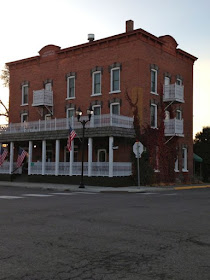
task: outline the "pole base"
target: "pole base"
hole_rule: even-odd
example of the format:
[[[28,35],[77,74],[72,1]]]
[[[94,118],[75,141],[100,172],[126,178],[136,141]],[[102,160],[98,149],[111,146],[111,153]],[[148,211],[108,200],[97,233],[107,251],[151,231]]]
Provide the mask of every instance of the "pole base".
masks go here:
[[[84,184],[82,182],[79,186],[79,188],[85,188]]]

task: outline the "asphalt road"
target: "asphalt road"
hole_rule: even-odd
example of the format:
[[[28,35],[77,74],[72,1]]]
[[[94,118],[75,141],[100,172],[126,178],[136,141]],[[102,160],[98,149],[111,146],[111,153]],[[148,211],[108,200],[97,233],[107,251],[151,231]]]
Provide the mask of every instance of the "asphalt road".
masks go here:
[[[69,279],[76,280],[116,280],[120,279],[147,280],[201,280],[210,280],[210,189],[133,194],[109,193],[99,193],[95,194],[83,193],[61,193],[41,190],[6,188],[0,187],[0,280],[65,280]]]

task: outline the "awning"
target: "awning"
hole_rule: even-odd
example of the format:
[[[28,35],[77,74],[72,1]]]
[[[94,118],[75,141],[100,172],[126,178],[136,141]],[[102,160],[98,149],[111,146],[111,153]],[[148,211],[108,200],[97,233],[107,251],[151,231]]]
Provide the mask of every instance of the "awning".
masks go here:
[[[194,153],[193,156],[194,161],[202,163],[203,161],[203,159],[201,157]]]

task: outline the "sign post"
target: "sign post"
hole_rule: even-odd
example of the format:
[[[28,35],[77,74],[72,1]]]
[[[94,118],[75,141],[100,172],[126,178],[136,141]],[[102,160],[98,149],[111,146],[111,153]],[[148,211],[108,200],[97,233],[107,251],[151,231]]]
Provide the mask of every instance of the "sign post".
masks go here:
[[[140,167],[139,158],[140,158],[143,151],[143,146],[141,142],[135,142],[133,146],[133,151],[136,156],[137,160],[137,165],[138,181],[138,185],[140,188]]]

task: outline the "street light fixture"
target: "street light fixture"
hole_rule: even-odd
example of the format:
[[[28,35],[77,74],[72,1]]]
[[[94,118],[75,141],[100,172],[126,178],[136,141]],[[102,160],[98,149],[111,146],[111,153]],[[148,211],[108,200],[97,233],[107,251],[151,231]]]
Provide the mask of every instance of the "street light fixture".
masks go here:
[[[83,181],[83,173],[84,167],[83,169],[84,163],[84,142],[85,126],[87,122],[89,122],[93,113],[92,107],[90,106],[87,110],[88,119],[86,120],[80,120],[81,116],[82,116],[82,112],[80,108],[80,107],[76,110],[76,114],[78,122],[80,122],[82,125],[82,164],[81,175],[81,179],[80,183],[79,188],[85,188]]]

